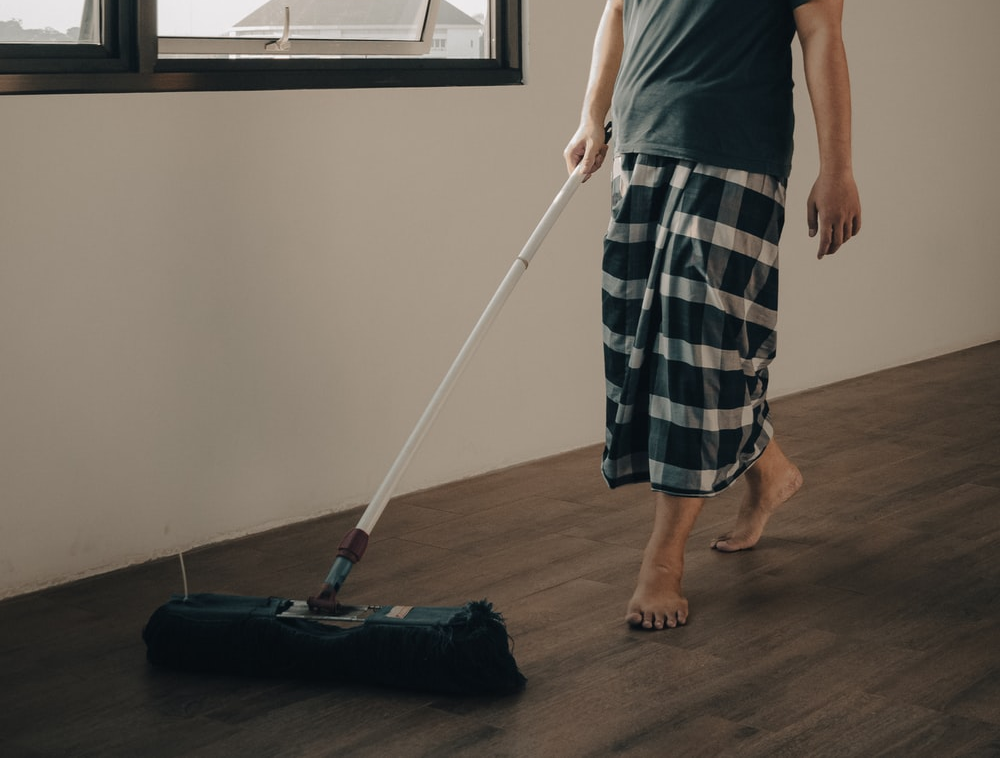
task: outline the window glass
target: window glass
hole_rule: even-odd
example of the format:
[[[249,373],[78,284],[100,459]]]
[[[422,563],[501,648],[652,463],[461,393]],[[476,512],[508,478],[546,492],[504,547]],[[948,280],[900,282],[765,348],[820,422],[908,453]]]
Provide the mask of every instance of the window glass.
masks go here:
[[[101,44],[99,11],[95,0],[0,0],[0,43],[57,44]]]
[[[489,0],[158,0],[158,28],[161,58],[226,57],[417,57],[483,58],[490,56],[486,40]]]

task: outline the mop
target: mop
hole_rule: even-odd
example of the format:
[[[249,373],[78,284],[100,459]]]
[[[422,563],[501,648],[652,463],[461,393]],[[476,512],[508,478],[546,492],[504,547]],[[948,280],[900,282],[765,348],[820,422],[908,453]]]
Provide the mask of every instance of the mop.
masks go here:
[[[583,180],[582,165],[570,174],[504,277],[357,524],[342,540],[330,571],[318,593],[304,601],[273,597],[250,597],[209,593],[187,594],[177,595],[155,610],[142,631],[150,663],[172,669],[274,677],[288,677],[392,687],[456,695],[490,694],[505,695],[523,690],[526,680],[516,664],[503,617],[485,599],[454,607],[352,606],[341,604],[337,597],[352,568],[364,555],[372,529],[388,503],[405,470],[472,355],[555,222]]]

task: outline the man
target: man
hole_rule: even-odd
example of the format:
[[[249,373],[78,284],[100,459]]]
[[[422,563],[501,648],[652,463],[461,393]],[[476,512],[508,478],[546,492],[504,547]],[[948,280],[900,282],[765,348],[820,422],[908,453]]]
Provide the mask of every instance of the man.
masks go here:
[[[612,173],[612,219],[605,240],[604,271],[605,361],[608,391],[607,438],[601,469],[610,487],[648,480],[654,493],[654,524],[626,615],[628,624],[649,630],[686,624],[690,610],[682,589],[684,546],[705,500],[744,478],[747,490],[732,530],[711,543],[714,549],[728,553],[754,547],[771,515],[801,487],[802,475],[774,441],[766,397],[768,365],[774,356],[777,307],[777,246],[784,219],[784,197],[792,150],[791,42],[798,33],[819,143],[820,171],[808,199],[807,222],[810,236],[819,237],[818,258],[833,254],[861,229],[860,202],[852,171],[850,86],[841,30],[843,0],[608,0],[597,32],[580,125],[563,154],[571,171],[579,164],[588,179],[605,161],[604,125],[610,110],[617,144]]]

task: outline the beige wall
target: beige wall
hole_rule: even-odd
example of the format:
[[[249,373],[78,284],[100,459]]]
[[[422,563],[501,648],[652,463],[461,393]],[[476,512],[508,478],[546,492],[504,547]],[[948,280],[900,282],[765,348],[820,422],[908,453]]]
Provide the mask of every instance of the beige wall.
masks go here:
[[[526,87],[306,92],[0,97],[3,181],[0,185],[0,598],[367,501],[492,292],[564,177],[559,153],[575,124],[601,0],[534,0],[530,6],[530,81]],[[772,377],[776,395],[1000,338],[1000,260],[995,229],[1000,163],[994,139],[1000,111],[995,82],[1000,5],[990,0],[965,0],[960,16],[951,4],[929,0],[852,0],[846,24],[855,85],[857,172],[866,206],[864,235],[834,259],[816,263],[801,212],[815,166],[814,140],[804,87],[799,90],[798,156],[783,252],[781,341]],[[598,267],[607,204],[606,174],[579,191],[470,366],[400,487],[411,490],[596,442],[603,436]],[[326,572],[329,556],[317,556],[317,573]]]

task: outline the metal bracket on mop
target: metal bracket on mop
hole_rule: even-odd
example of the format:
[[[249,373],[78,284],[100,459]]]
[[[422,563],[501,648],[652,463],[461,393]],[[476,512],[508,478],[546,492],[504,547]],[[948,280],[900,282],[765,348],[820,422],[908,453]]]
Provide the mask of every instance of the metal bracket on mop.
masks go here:
[[[277,614],[278,617],[287,618],[301,618],[315,621],[345,624],[358,624],[362,623],[383,607],[377,605],[363,606],[351,606],[339,605],[336,613],[317,613],[307,602],[295,600],[291,602],[288,608],[283,610]]]

